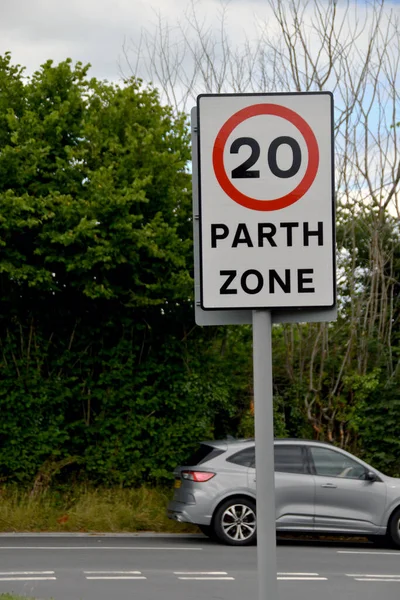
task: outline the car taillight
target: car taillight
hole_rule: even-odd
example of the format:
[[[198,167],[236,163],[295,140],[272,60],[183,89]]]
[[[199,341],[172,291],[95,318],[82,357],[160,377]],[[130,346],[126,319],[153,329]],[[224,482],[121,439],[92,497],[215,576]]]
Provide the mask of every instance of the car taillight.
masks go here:
[[[208,481],[215,476],[215,473],[210,472],[194,471],[190,471],[192,470],[188,471],[182,471],[181,474],[182,479],[189,480],[197,482],[204,482]]]

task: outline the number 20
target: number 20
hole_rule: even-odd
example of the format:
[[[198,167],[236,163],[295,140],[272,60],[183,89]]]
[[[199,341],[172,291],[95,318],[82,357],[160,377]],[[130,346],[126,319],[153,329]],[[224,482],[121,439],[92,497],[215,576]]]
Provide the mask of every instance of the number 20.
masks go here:
[[[300,168],[302,159],[300,146],[294,138],[287,136],[282,136],[273,140],[270,145],[268,151],[268,164],[271,171],[274,175],[280,178],[290,178],[297,174]],[[241,165],[232,170],[231,175],[232,179],[249,178],[260,178],[260,170],[249,170],[256,163],[260,156],[260,147],[258,143],[254,138],[246,137],[240,137],[233,141],[230,148],[230,154],[237,154],[242,146],[249,146],[252,150],[250,157],[245,160]],[[292,153],[292,164],[290,168],[285,170],[281,169],[277,163],[277,152],[279,147],[284,144],[290,146]]]

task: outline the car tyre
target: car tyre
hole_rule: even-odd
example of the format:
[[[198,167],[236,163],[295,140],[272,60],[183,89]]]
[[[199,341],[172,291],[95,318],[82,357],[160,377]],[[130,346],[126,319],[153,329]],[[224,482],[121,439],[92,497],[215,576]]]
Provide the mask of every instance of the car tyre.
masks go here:
[[[217,510],[213,522],[215,535],[222,543],[233,546],[244,546],[254,544],[256,541],[257,532],[256,523],[256,506],[254,501],[246,498],[232,498],[221,504]]]
[[[388,531],[390,541],[391,545],[395,548],[400,549],[400,506],[393,514],[390,520]]]

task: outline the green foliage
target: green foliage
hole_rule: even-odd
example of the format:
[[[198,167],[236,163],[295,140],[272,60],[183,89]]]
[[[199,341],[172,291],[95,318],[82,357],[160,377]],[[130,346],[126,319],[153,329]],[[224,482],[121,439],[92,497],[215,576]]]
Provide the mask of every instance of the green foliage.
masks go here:
[[[369,386],[369,392],[364,394],[359,403],[355,424],[359,437],[359,443],[366,461],[370,462],[384,473],[400,477],[400,392],[399,381],[394,380],[385,382],[380,379]]]
[[[190,157],[187,120],[161,105],[156,90],[133,78],[117,85],[88,78],[88,67],[68,61],[55,65],[49,60],[30,78],[24,79],[23,70],[13,65],[9,54],[0,58],[0,442],[0,480],[46,488],[54,478],[88,478],[97,483],[132,485],[169,478],[173,469],[199,439],[230,434],[243,411],[249,407],[248,354],[237,330],[202,330],[193,325],[192,239],[190,175],[186,166]]]
[[[275,395],[273,401],[274,429],[274,436],[277,438],[282,438],[287,437],[288,434],[285,421],[284,407],[283,400],[281,397]],[[255,420],[254,410],[248,410],[244,412],[238,427],[238,435],[243,438],[254,437],[255,433]]]
[[[49,61],[22,88],[23,104],[4,106],[3,120],[7,125],[0,157],[0,229],[3,250],[0,271],[7,279],[37,292],[78,293],[93,299],[114,299],[130,307],[162,304],[190,294],[188,217],[190,205],[188,195],[189,177],[185,167],[190,154],[184,117],[173,118],[170,110],[161,106],[155,90],[143,88],[140,81],[132,79],[120,87],[87,79],[87,67],[67,61],[55,67]],[[5,59],[4,71],[19,76]]]

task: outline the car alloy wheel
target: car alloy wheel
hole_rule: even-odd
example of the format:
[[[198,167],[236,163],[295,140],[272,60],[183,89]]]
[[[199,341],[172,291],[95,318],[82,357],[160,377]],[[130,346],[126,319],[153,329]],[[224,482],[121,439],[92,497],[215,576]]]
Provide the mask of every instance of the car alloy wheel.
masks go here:
[[[215,528],[218,538],[225,543],[232,545],[247,545],[255,542],[256,534],[256,516],[255,505],[251,500],[243,499],[226,501],[218,510],[215,519]]]

